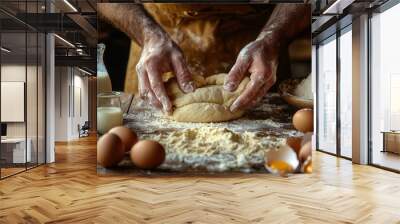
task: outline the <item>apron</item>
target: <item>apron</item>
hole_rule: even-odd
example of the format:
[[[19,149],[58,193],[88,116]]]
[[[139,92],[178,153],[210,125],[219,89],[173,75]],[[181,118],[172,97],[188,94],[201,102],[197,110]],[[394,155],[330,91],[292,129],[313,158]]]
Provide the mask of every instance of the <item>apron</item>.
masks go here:
[[[143,5],[146,10],[177,44],[181,49],[186,59],[189,71],[194,75],[209,76],[215,74],[228,72],[235,62],[238,54],[243,47],[250,42],[256,39],[258,35],[267,22],[273,10],[274,5],[231,5],[189,4],[159,3],[147,3]],[[125,79],[125,92],[138,93],[138,82],[135,67],[139,60],[141,53],[141,48],[136,42],[132,41],[127,69]]]

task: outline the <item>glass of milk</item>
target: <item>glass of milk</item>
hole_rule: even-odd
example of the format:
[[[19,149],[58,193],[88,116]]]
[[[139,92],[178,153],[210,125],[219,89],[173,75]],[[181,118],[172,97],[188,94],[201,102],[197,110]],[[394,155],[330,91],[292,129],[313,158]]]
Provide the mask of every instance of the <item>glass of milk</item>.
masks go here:
[[[98,133],[103,134],[107,133],[111,128],[122,125],[123,119],[123,113],[121,107],[121,102],[120,98],[121,94],[120,92],[107,92],[103,93],[98,93],[97,98],[97,129]]]

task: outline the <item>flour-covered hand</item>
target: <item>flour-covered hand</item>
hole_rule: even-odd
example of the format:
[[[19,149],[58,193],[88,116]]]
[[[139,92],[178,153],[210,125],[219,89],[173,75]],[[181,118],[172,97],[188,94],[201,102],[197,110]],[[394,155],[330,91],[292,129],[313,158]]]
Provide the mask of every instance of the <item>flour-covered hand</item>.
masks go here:
[[[154,107],[161,109],[166,113],[172,113],[172,105],[170,99],[169,99],[162,79],[162,75],[167,72],[174,72],[178,83],[183,92],[192,92],[195,90],[195,86],[181,50],[170,38],[165,35],[154,35],[154,36],[145,40],[143,46],[142,52],[138,63],[136,69],[138,75],[139,87],[139,91],[141,98],[149,101]]]
[[[155,20],[151,16],[142,5],[136,4],[121,4],[106,3],[98,5],[99,15],[121,30],[138,43],[142,48],[142,52],[138,63],[136,67],[139,83],[139,93],[142,98],[149,101],[154,106],[168,113],[172,112],[172,105],[168,96],[162,79],[162,75],[167,72],[174,72],[179,85],[183,92],[189,92],[194,91],[195,87],[181,50],[176,44]]]
[[[255,105],[267,92],[276,82],[276,71],[278,63],[277,59],[278,57],[278,48],[273,42],[262,39],[258,39],[246,45],[240,52],[235,63],[229,73],[224,84],[224,88],[229,91],[234,91],[246,75],[250,74],[250,81],[243,92],[233,103],[230,108],[232,112],[249,108]]]

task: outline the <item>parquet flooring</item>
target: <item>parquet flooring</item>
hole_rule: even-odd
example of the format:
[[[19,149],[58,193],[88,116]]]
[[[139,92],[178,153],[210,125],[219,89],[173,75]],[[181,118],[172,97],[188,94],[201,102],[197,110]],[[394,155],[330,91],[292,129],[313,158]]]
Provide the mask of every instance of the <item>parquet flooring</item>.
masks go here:
[[[25,170],[25,167],[20,167],[16,168],[12,167],[11,168],[7,167],[8,168],[1,168],[1,173],[2,177],[6,177],[12,175],[16,173],[21,172]]]
[[[131,177],[119,176],[105,177],[97,176],[95,167],[96,143],[94,138],[86,138],[80,141],[57,145],[57,163],[40,167],[7,179],[0,181],[0,223],[155,223],[326,223],[371,223],[375,224],[400,223],[400,175],[368,166],[352,165],[350,161],[340,159],[318,152],[314,153],[314,173],[294,175],[288,178],[277,177],[267,174],[248,174],[193,176],[186,175],[166,177],[143,176]]]

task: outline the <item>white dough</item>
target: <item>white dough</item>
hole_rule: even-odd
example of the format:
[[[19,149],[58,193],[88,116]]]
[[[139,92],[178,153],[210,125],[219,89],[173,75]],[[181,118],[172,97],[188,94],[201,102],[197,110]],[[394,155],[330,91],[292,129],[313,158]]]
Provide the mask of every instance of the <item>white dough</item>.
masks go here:
[[[223,89],[224,80],[227,74],[223,73],[204,78],[196,75],[194,78],[197,88],[195,92],[186,94],[181,91],[175,79],[170,80],[167,85],[167,89],[170,97],[175,108],[173,113],[170,117],[174,120],[182,122],[194,122],[198,123],[203,122],[219,122],[231,120],[241,117],[244,113],[244,111],[238,111],[233,113],[228,109],[243,91],[250,79],[246,76],[234,92],[230,92]]]

